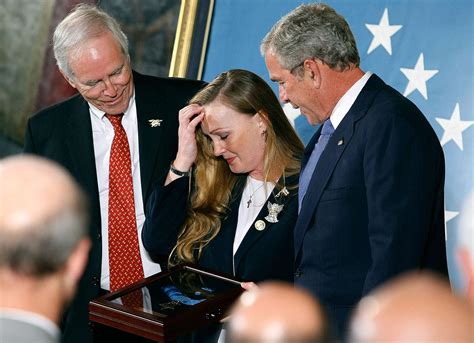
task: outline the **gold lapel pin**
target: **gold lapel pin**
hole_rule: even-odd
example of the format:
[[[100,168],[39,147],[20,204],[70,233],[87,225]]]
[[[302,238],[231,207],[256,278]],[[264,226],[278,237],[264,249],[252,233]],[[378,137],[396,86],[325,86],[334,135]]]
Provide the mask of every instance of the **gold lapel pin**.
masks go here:
[[[164,120],[158,119],[151,119],[149,120],[148,121],[150,126],[154,128],[155,127],[161,126],[161,122]]]
[[[262,220],[257,220],[254,225],[256,230],[260,231],[264,230],[266,225],[264,221]]]

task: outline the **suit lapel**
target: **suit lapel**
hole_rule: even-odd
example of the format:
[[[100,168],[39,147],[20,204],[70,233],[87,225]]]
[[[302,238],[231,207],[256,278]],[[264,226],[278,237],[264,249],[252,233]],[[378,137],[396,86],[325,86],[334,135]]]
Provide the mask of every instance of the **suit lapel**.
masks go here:
[[[156,163],[160,142],[166,129],[166,124],[165,115],[159,112],[159,90],[155,89],[154,92],[147,88],[136,74],[134,74],[135,86],[135,97],[137,113],[137,119],[139,142],[139,153],[142,193],[143,204],[145,201]],[[153,126],[149,120],[157,120]]]
[[[274,204],[279,203],[284,206],[282,212],[283,213],[285,211],[287,203],[292,196],[285,196],[280,200],[275,199],[274,192],[272,192],[267,201],[264,205],[254,221],[252,225],[247,232],[238,249],[234,257],[235,271],[237,271],[242,258],[255,243],[272,228],[272,226],[277,224],[275,223],[271,223],[264,218],[268,215],[268,203],[270,202]],[[257,230],[255,224],[258,221],[262,221],[265,223],[265,227],[262,231]],[[238,212],[240,203],[239,201],[236,208],[232,210]],[[235,222],[235,227],[237,224]]]
[[[235,185],[232,191],[231,198],[229,206],[229,210],[226,217],[221,224],[222,226],[220,232],[215,241],[216,246],[216,250],[220,256],[230,257],[228,261],[230,262],[228,266],[229,267],[228,272],[233,274],[233,246],[238,220],[239,207],[242,196],[242,192],[245,185],[246,178],[243,176],[239,176]],[[225,258],[219,262],[222,263],[223,261],[227,262],[227,258]]]
[[[379,90],[383,81],[373,74],[364,87],[351,108],[337,128],[330,139],[317,164],[311,179],[299,213],[297,222],[295,228],[294,244],[295,248],[295,257],[297,257],[302,244],[303,239],[315,212],[322,194],[341,156],[351,140],[354,133],[356,122],[365,115],[376,94]]]
[[[138,102],[137,104],[138,127],[139,141],[140,171],[141,175],[141,181],[143,202],[145,205],[145,201],[152,177],[158,153],[159,145],[163,134],[161,130],[166,130],[165,124],[162,123],[162,127],[151,127],[149,124],[149,120],[159,118],[158,114],[152,117],[151,112],[142,109],[138,110]]]
[[[299,213],[297,223],[295,227],[295,257],[300,248],[304,235],[324,189],[336,165],[346,146],[348,145],[353,134],[353,121],[347,116],[340,125],[332,135],[317,164],[312,176]],[[345,144],[338,145],[339,140],[343,140]]]
[[[74,111],[68,114],[69,117],[67,129],[69,130],[69,138],[66,143],[71,159],[73,172],[81,185],[86,188],[89,194],[96,194],[97,196],[90,200],[94,202],[94,198],[98,201],[98,191],[96,170],[91,121],[87,103],[81,98],[80,103]]]

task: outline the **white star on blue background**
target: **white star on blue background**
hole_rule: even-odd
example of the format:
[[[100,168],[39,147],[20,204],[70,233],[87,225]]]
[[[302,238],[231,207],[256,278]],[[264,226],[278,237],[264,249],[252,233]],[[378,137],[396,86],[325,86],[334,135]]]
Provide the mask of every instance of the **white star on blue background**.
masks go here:
[[[369,54],[379,46],[382,45],[388,53],[390,55],[392,55],[391,37],[402,28],[402,25],[389,25],[388,10],[389,9],[385,8],[382,16],[378,25],[372,24],[365,24],[367,28],[374,36],[368,49],[367,54]]]
[[[450,141],[453,140],[459,148],[461,150],[463,150],[463,142],[462,133],[469,127],[474,124],[474,121],[462,121],[460,118],[460,110],[459,105],[457,102],[453,111],[450,119],[439,118],[437,117],[435,118],[437,122],[441,125],[444,131],[441,141],[441,145],[445,146],[444,145]]]
[[[426,82],[439,72],[436,70],[425,70],[424,63],[424,57],[423,53],[421,53],[413,69],[405,68],[400,68],[401,72],[407,77],[409,81],[403,95],[406,96],[410,95],[414,90],[418,90],[427,101],[428,98]]]

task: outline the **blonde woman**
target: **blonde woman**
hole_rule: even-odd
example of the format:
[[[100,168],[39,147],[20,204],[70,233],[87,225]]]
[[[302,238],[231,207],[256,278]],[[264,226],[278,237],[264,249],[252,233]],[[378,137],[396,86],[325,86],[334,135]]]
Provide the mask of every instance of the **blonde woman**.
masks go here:
[[[179,148],[164,185],[156,185],[147,205],[147,217],[142,234],[144,246],[151,255],[167,255],[171,265],[187,262],[192,262],[209,269],[228,274],[245,281],[281,280],[293,282],[293,229],[297,216],[297,185],[303,145],[284,113],[273,91],[260,77],[246,70],[232,70],[221,74],[196,95],[179,113]]]

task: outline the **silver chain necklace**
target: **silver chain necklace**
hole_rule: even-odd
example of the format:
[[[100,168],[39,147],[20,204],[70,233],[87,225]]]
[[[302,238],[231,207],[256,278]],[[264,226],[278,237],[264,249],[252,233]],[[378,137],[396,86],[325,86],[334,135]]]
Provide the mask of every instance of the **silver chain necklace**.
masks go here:
[[[248,199],[246,203],[247,203],[247,208],[249,208],[253,201],[252,202],[252,198],[256,193],[257,191],[265,185],[265,182],[262,183],[258,188],[254,190],[252,184],[252,182],[250,180],[250,176],[248,176],[247,182],[248,182],[252,191],[252,193],[250,194]]]

